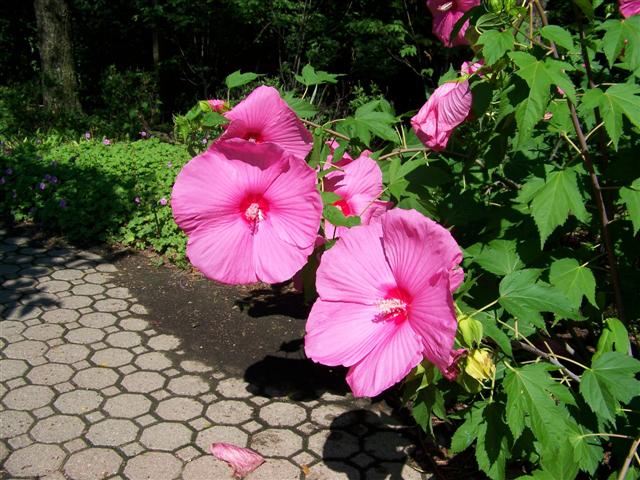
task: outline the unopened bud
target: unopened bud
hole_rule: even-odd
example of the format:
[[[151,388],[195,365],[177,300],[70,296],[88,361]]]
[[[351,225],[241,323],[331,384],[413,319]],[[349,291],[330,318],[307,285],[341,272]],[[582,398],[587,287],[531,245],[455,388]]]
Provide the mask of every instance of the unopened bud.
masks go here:
[[[481,322],[470,317],[465,316],[460,319],[458,323],[458,329],[466,346],[471,347],[480,343],[482,339],[483,335],[483,327]]]
[[[480,382],[491,379],[495,374],[495,365],[491,357],[491,352],[486,349],[475,349],[470,352],[467,358],[467,362],[465,368],[465,373],[472,377]]]

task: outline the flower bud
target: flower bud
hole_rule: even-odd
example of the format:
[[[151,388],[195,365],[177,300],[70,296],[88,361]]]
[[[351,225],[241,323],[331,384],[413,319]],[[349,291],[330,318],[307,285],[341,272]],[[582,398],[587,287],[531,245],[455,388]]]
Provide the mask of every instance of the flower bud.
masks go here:
[[[469,347],[473,347],[475,343],[475,345],[480,344],[483,334],[483,327],[481,322],[470,317],[464,316],[459,320],[458,325],[458,330],[462,336],[463,342]]]
[[[488,0],[487,5],[489,10],[494,13],[502,13],[500,12],[510,13],[512,9],[516,6],[515,0]]]
[[[480,382],[491,379],[495,374],[495,370],[496,368],[491,357],[491,352],[486,349],[475,349],[470,352],[467,358],[467,362],[465,368],[465,373],[472,377]]]

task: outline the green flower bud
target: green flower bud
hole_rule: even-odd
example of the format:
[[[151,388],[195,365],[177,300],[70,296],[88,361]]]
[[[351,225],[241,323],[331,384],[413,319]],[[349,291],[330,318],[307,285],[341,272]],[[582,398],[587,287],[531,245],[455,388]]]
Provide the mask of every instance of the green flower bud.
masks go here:
[[[465,373],[472,377],[480,382],[491,379],[495,374],[495,365],[493,362],[490,351],[486,349],[476,349],[471,351],[467,357],[467,362],[465,368]]]
[[[483,336],[483,326],[479,321],[469,317],[465,316],[458,321],[458,329],[466,346],[471,347],[480,344]]]

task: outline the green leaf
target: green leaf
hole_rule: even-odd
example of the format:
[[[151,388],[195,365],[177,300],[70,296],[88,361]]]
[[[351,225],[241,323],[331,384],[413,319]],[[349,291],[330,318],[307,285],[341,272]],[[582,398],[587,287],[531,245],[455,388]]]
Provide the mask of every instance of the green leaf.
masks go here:
[[[623,114],[627,117],[629,121],[640,129],[640,90],[640,86],[633,84],[615,84],[610,87],[604,92],[598,89],[589,90],[583,99],[587,107],[592,106],[597,102],[602,116],[606,131],[613,142],[616,149],[623,129]]]
[[[525,267],[516,251],[517,245],[515,241],[501,240],[493,240],[487,245],[483,246],[479,254],[475,255],[473,260],[484,269],[496,275],[503,276]]]
[[[301,75],[295,75],[296,80],[306,86],[310,86],[319,85],[327,83],[333,84],[337,83],[337,78],[342,74],[331,74],[325,71],[319,70],[316,71],[313,66],[307,64],[302,70]]]
[[[598,341],[596,351],[592,359],[595,360],[607,352],[614,351],[626,354],[630,351],[630,346],[629,335],[624,325],[621,321],[615,318],[609,318],[605,320],[605,326]]]
[[[574,2],[580,9],[589,20],[593,20],[595,15],[593,6],[591,2],[591,0],[574,0]]]
[[[609,20],[601,26],[606,31],[602,41],[602,47],[610,67],[614,64],[616,60],[624,49],[624,58],[630,70],[633,71],[640,67],[640,17],[633,16],[628,18],[619,20]]]
[[[359,216],[345,216],[340,209],[335,206],[331,205],[325,205],[323,209],[323,215],[325,219],[335,226],[353,227],[361,224],[361,220]]]
[[[549,479],[560,480],[574,479],[578,473],[579,468],[577,461],[574,457],[574,450],[571,443],[565,441],[565,439],[556,437],[559,441],[554,444],[543,444],[542,447],[540,463],[545,474],[547,474]]]
[[[225,79],[225,83],[228,89],[232,89],[249,83],[261,76],[261,75],[251,72],[240,73],[240,69],[228,75]]]
[[[535,436],[541,443],[557,445],[564,442],[561,429],[568,414],[565,407],[557,403],[559,398],[572,398],[568,388],[553,379],[549,374],[550,364],[537,363],[518,368],[510,368],[503,383],[507,396],[506,415],[507,423],[515,439],[519,438],[525,428],[527,416],[529,418],[531,429]]]
[[[577,104],[575,87],[572,81],[565,72],[574,70],[574,67],[568,63],[549,58],[547,58],[545,62],[546,71],[553,84],[562,89],[570,100],[575,104]]]
[[[620,199],[626,206],[631,221],[633,226],[633,230],[634,236],[640,229],[640,177],[639,179],[634,180],[630,187],[624,187],[620,189]]]
[[[585,265],[580,265],[578,261],[570,258],[555,260],[551,265],[549,279],[551,284],[566,295],[575,309],[579,308],[582,302],[583,295],[592,305],[597,308],[595,297],[595,291],[596,283],[592,271]]]
[[[636,380],[635,376],[640,370],[640,362],[625,354],[618,352],[608,352],[593,360],[591,368],[583,374],[579,390],[588,405],[600,418],[613,424],[621,402],[628,403],[631,399],[640,394],[640,381]]]
[[[579,319],[580,317],[564,294],[545,283],[537,280],[540,274],[540,270],[526,269],[514,272],[504,277],[499,286],[500,296],[499,303],[513,316],[526,323],[532,324],[542,329],[546,328],[540,312],[552,312],[563,318],[570,318]]]
[[[479,426],[483,421],[484,410],[487,405],[484,401],[474,402],[465,415],[465,420],[456,431],[452,437],[451,448],[452,453],[457,454],[467,449],[473,442],[477,438]]]
[[[540,31],[541,35],[548,40],[549,40],[571,52],[576,48],[573,42],[573,39],[570,33],[562,27],[554,25],[548,25],[543,27]]]
[[[498,346],[502,349],[504,353],[513,358],[513,354],[511,346],[511,341],[507,335],[497,324],[494,318],[490,314],[484,315],[477,315],[478,320],[482,323],[484,332],[486,336],[494,340]]]
[[[580,469],[592,475],[594,474],[601,462],[603,457],[603,450],[601,446],[599,437],[589,435],[591,432],[582,426],[573,422],[567,422],[567,434],[569,442],[573,450],[573,457]]]
[[[317,109],[308,101],[294,96],[292,92],[286,92],[282,97],[291,109],[301,118],[311,118],[317,114]]]
[[[320,192],[323,202],[324,205],[331,205],[338,201],[342,199],[343,198],[339,195],[333,192],[323,191],[324,192]]]
[[[485,408],[483,414],[483,421],[479,424],[477,433],[476,458],[479,467],[492,479],[501,480],[505,478],[506,462],[510,455],[510,448],[513,441],[509,430],[503,420],[504,411],[502,405],[495,402]]]
[[[202,119],[202,125],[205,127],[213,127],[222,125],[228,123],[229,121],[227,118],[216,112],[210,111],[203,114]]]
[[[547,176],[544,187],[536,192],[531,203],[531,212],[540,234],[541,248],[545,245],[546,240],[556,227],[563,225],[571,213],[583,222],[587,223],[589,217],[584,205],[584,201],[578,188],[575,171],[571,169],[550,172]]]
[[[483,46],[482,52],[487,64],[491,65],[498,61],[504,54],[513,49],[514,42],[514,38],[511,32],[495,30],[486,30],[479,38],[476,43]]]

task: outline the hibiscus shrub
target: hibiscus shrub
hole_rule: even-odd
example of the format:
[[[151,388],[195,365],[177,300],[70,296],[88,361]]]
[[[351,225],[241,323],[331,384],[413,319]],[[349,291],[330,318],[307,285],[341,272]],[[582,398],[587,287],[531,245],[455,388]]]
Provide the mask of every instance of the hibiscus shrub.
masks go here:
[[[436,34],[446,47],[455,47],[467,60],[433,92],[408,125],[383,98],[363,104],[350,116],[338,120],[324,119],[313,106],[318,85],[336,82],[335,76],[304,67],[299,92],[280,92],[261,85],[234,107],[223,101],[202,102],[176,122],[176,129],[201,152],[178,174],[171,199],[175,220],[189,237],[186,251],[191,262],[210,278],[226,283],[283,282],[292,278],[314,303],[306,326],[305,353],[317,363],[348,366],[347,380],[355,396],[374,396],[400,383],[417,424],[432,434],[434,416],[456,429],[447,448],[452,455],[474,447],[478,467],[490,478],[570,479],[579,476],[637,478],[639,363],[634,357],[639,314],[640,166],[635,158],[640,148],[640,2],[612,3],[577,1],[547,12],[538,0],[522,2],[429,0]],[[236,73],[227,78],[229,89],[254,81],[257,75]]]

